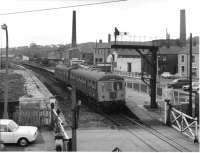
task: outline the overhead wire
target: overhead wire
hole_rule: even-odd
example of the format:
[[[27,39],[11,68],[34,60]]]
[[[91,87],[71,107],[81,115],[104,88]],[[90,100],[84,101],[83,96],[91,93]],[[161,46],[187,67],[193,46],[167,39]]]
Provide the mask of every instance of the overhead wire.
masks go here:
[[[114,3],[119,2],[126,1],[128,0],[113,0],[109,1],[100,2],[92,3],[88,3],[84,4],[72,5],[67,6],[55,7],[51,8],[39,9],[32,10],[20,11],[12,12],[4,13],[0,13],[0,16],[7,15],[21,14],[28,13],[37,12],[48,11],[53,10],[64,9],[68,8],[81,7],[85,6],[100,5],[110,3]]]

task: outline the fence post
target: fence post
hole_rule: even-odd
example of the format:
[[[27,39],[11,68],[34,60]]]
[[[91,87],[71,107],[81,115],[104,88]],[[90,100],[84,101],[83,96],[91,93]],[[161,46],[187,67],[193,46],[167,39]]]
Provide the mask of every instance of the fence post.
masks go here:
[[[51,128],[54,129],[54,112],[53,114],[54,105],[55,104],[51,103]]]
[[[197,117],[195,117],[195,136],[194,143],[198,143],[199,142],[198,139],[198,128]]]
[[[178,90],[178,104],[180,104],[180,92]]]
[[[167,104],[167,113],[166,117],[167,117],[166,121],[166,125],[171,126],[170,116],[171,108],[172,110],[172,105],[170,104],[170,100],[169,99],[165,99],[165,101]]]
[[[183,132],[183,116],[184,118],[182,111],[181,113],[181,132]]]
[[[63,151],[64,147],[63,149],[63,137],[61,133],[57,133],[55,136],[55,139],[56,151]]]
[[[63,151],[68,151],[68,147],[69,139],[63,138]]]

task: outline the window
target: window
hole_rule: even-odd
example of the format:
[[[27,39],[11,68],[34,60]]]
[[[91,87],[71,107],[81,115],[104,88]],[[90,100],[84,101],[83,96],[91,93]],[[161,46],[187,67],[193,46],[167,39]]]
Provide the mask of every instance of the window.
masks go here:
[[[192,76],[197,77],[197,68],[192,68]]]
[[[184,55],[182,55],[181,58],[181,62],[184,62]]]
[[[123,89],[122,88],[122,82],[114,82],[114,89],[115,91]]]
[[[131,69],[131,63],[127,63],[127,72],[131,72],[132,67]]]
[[[112,60],[115,61],[115,56],[116,55],[112,54]]]
[[[6,125],[0,125],[0,132],[7,132],[7,128]]]
[[[16,131],[18,128],[18,126],[15,122],[11,121],[8,125],[9,131]]]
[[[102,92],[104,92],[104,83],[102,86]]]
[[[166,56],[163,56],[163,61],[166,61],[167,60]]]
[[[181,66],[181,73],[184,73],[184,66]]]
[[[195,56],[192,56],[192,63],[195,63]]]

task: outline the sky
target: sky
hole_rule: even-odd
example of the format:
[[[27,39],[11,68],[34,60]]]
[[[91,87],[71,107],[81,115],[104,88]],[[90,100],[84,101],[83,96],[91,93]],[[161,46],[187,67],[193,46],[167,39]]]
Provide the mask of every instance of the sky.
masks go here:
[[[40,45],[61,44],[67,44],[71,43],[72,23],[72,11],[76,9],[77,29],[77,43],[92,42],[101,39],[105,42],[107,42],[109,33],[113,34],[114,30],[114,26],[118,28],[120,32],[128,32],[129,34],[126,38],[131,39],[129,40],[144,38],[142,39],[165,38],[166,34],[166,27],[170,34],[170,38],[174,39],[179,37],[180,21],[180,9],[186,9],[186,28],[187,38],[191,32],[195,36],[199,35],[199,29],[200,25],[199,18],[200,12],[198,0],[129,0],[125,1],[80,7],[76,7],[56,10],[8,15],[0,15],[0,24],[6,24],[8,28],[9,38],[9,47],[25,46],[29,46],[32,42]],[[13,12],[34,10],[37,9],[42,9],[58,7],[63,7],[75,5],[111,1],[113,0],[0,0],[0,14]],[[0,47],[5,47],[5,30],[0,29]]]

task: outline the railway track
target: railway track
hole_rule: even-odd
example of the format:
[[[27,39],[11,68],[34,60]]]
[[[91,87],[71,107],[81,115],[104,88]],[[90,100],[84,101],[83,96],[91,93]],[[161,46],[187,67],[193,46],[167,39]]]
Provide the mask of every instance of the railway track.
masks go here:
[[[156,140],[158,141],[158,140],[162,142],[172,148],[173,148],[173,151],[186,152],[191,152],[191,150],[176,142],[173,138],[165,136],[164,134],[155,129],[150,126],[143,123],[139,120],[137,118],[133,118],[134,116],[128,117],[131,115],[129,114],[127,115],[126,113],[120,114],[107,114],[99,110],[97,112],[109,120],[114,124],[114,128],[118,129],[122,129],[126,131],[135,137],[153,151],[156,152],[160,152],[159,148],[154,145],[154,143],[153,143],[147,139],[146,138],[145,136],[150,135]],[[42,70],[41,68],[31,67],[30,68],[39,73],[45,76],[48,75],[48,79],[54,82],[56,82],[60,84],[58,80],[55,78],[53,73],[46,70]],[[143,133],[143,135],[140,134]],[[170,150],[165,150],[168,151]]]
[[[189,149],[178,143],[172,138],[166,136],[157,130],[153,128],[150,126],[146,125],[140,121],[136,119],[128,117],[129,116],[122,114],[118,114],[110,115],[101,112],[102,116],[103,115],[115,124],[115,127],[119,129],[124,129],[136,137],[143,143],[154,151],[156,152],[160,152],[160,150],[154,146],[147,140],[144,137],[143,138],[144,133],[147,133],[153,136],[167,144],[173,148],[174,148],[174,151],[185,152],[192,152]],[[143,133],[142,137],[139,133],[138,135],[138,132]]]

